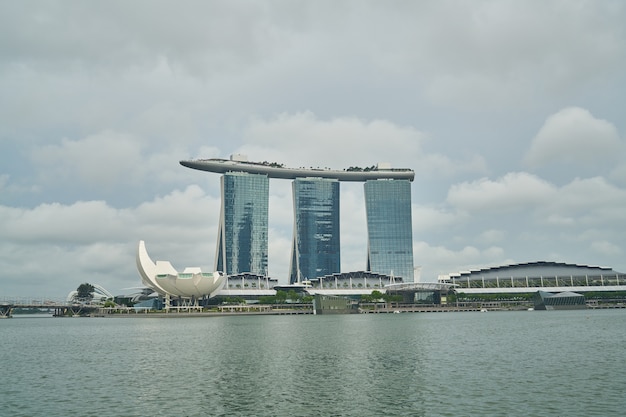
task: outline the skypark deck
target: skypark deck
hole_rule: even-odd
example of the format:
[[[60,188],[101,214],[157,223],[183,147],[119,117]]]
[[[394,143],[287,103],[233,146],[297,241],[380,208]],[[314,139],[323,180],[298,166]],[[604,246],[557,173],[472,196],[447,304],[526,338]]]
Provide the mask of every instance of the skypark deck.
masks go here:
[[[186,160],[180,161],[180,164],[186,167],[199,170],[217,173],[236,172],[245,172],[255,174],[263,174],[271,178],[290,179],[310,177],[333,179],[341,181],[363,182],[368,180],[383,179],[400,179],[414,181],[415,172],[410,169],[404,169],[390,168],[386,169],[376,168],[358,170],[354,169],[346,170],[338,170],[314,168],[288,168],[275,164],[219,159],[199,159],[197,160]]]

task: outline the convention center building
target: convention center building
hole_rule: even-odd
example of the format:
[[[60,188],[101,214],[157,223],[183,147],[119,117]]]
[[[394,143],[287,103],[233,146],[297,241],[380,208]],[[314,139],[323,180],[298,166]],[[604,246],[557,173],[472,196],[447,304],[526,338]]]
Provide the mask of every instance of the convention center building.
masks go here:
[[[626,291],[626,274],[615,271],[609,267],[582,265],[557,262],[537,261],[471,270],[439,276],[438,283],[451,285],[455,292],[469,295],[474,294],[496,294],[533,293],[539,291],[552,293],[571,292],[578,292],[576,293]]]

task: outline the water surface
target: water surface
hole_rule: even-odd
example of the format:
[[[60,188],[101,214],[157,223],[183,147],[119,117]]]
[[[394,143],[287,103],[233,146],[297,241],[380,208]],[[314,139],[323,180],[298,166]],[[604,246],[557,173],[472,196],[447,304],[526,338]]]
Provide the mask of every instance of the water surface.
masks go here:
[[[81,318],[19,317],[0,321],[0,365],[4,378],[0,390],[0,408],[6,416],[415,416],[619,416],[626,410],[626,353],[625,310],[573,311],[290,316],[237,316],[182,318]]]

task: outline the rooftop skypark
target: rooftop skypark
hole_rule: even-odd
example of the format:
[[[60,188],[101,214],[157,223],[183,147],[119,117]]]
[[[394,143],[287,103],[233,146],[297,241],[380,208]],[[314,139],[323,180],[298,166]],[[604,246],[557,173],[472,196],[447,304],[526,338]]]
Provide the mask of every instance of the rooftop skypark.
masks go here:
[[[368,180],[383,179],[401,179],[413,181],[415,174],[413,170],[407,169],[392,168],[386,164],[379,164],[373,167],[362,168],[356,167],[351,167],[345,170],[337,170],[317,168],[286,168],[283,164],[263,162],[250,162],[233,154],[230,160],[214,158],[210,159],[184,160],[179,163],[186,167],[199,170],[217,173],[223,173],[237,171],[255,174],[263,174],[271,178],[292,179],[306,177],[313,177],[335,179],[342,181],[364,182]]]

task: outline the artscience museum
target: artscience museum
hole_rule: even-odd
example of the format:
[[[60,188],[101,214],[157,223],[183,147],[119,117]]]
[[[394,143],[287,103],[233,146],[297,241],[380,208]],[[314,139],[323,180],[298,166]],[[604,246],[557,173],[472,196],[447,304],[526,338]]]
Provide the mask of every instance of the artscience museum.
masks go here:
[[[147,253],[144,241],[140,241],[136,257],[137,267],[143,284],[152,289],[160,295],[165,297],[166,308],[169,308],[172,298],[178,298],[177,306],[198,307],[199,300],[212,297],[225,285],[225,276],[219,272],[203,273],[199,267],[188,267],[178,273],[169,261],[160,261],[154,262]]]

